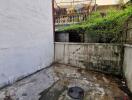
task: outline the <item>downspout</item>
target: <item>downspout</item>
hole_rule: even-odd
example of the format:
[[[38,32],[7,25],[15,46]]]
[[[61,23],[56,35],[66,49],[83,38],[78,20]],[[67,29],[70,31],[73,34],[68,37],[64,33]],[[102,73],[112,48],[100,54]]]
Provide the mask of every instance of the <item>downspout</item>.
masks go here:
[[[54,50],[54,58],[53,58],[55,62],[55,24],[54,11],[54,1],[56,0],[52,0],[52,16],[53,28],[53,38]]]
[[[95,11],[97,11],[97,1],[95,0]]]

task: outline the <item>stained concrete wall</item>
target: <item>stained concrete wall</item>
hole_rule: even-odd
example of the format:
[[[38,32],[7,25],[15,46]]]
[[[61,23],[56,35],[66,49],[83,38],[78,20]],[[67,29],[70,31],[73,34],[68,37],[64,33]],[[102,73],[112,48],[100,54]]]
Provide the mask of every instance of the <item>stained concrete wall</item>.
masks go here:
[[[127,45],[129,44],[125,45],[124,50],[125,48],[124,59],[124,64],[123,68],[124,70],[124,74],[126,78],[128,87],[131,91],[132,93],[132,45]]]
[[[0,87],[21,77],[25,76],[34,72],[51,64],[53,60],[53,47],[54,49],[53,40],[53,33],[52,12],[52,0],[0,0]]]
[[[124,71],[124,74],[126,78],[128,87],[132,93],[132,15],[128,20],[126,24],[127,24],[126,28],[127,26],[126,30],[127,28],[126,32],[125,43],[128,43],[124,45],[124,63],[123,67]]]
[[[56,31],[55,36],[55,41],[58,42],[69,42],[69,33],[57,33]]]
[[[55,61],[59,63],[69,64],[75,66],[92,70],[95,70],[107,73],[118,74],[118,75],[122,73],[121,72],[122,68],[121,69],[122,61],[122,46],[118,44],[109,44],[91,43],[57,43],[59,42],[55,43]]]

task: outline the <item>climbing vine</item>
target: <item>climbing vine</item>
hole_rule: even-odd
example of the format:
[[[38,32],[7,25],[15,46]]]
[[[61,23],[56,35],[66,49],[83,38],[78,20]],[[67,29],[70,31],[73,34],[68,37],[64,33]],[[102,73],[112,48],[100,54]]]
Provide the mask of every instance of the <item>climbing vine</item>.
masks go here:
[[[129,6],[125,6],[123,9],[119,10],[111,9],[107,12],[105,16],[103,16],[99,13],[101,12],[95,12],[84,22],[80,24],[74,25],[69,26],[58,31],[69,32],[69,33],[72,32],[79,33],[83,33],[87,34],[85,36],[92,38],[94,40],[96,40],[96,42],[105,43],[114,43],[121,42],[121,38],[123,33],[124,26],[123,26],[125,22],[128,18],[128,17],[132,16],[132,7],[130,4]]]

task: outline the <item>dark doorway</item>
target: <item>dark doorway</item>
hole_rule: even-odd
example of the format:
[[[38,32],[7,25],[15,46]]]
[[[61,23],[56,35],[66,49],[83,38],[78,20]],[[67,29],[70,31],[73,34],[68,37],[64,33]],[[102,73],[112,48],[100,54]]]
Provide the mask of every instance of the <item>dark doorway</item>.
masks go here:
[[[69,42],[84,42],[84,38],[83,34],[74,33],[70,33],[69,36]]]

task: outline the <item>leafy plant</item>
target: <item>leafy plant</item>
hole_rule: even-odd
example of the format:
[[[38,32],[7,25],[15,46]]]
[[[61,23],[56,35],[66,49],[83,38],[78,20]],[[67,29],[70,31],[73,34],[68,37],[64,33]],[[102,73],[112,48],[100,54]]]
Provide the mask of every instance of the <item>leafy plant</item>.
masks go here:
[[[110,9],[107,13],[105,17],[102,17],[100,13],[101,12],[95,12],[84,22],[80,24],[74,25],[72,25],[68,27],[64,28],[58,31],[63,32],[68,32],[83,33],[87,34],[87,36],[96,40],[95,42],[108,43],[114,43],[121,42],[122,35],[123,33],[123,29],[125,21],[129,18],[128,17],[132,16],[132,6],[126,6],[125,9],[120,10]]]

